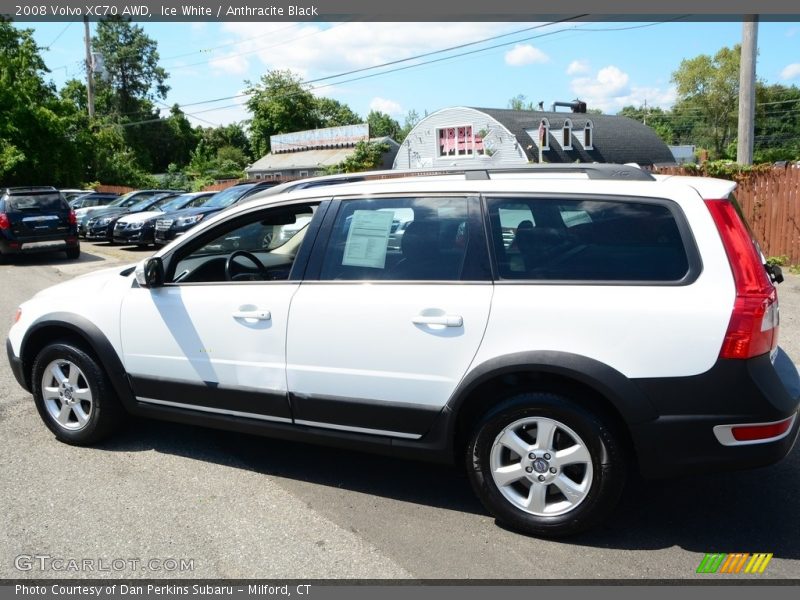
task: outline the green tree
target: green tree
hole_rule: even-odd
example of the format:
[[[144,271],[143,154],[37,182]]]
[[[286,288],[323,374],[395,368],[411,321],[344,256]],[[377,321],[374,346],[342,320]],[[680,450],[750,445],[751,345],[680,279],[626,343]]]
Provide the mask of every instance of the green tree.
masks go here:
[[[371,137],[382,137],[387,136],[396,139],[396,137],[401,130],[399,123],[389,115],[379,111],[373,110],[368,114],[367,121]]]
[[[82,175],[79,141],[81,128],[77,127],[77,116],[74,107],[57,96],[53,84],[44,80],[48,71],[33,38],[31,30],[18,30],[6,20],[0,19],[0,117],[0,178],[7,184],[48,184],[59,185],[80,183]]]
[[[111,109],[122,115],[134,115],[141,111],[146,115],[152,113],[152,101],[165,98],[170,86],[166,85],[168,74],[159,64],[159,55],[156,42],[144,33],[142,27],[117,17],[98,21],[95,35],[92,40],[94,50],[102,55],[107,75],[106,79],[97,79],[98,96],[111,92]]]
[[[356,145],[353,153],[338,165],[329,170],[334,173],[338,172],[351,173],[372,170],[381,166],[384,153],[389,152],[389,144],[382,142],[368,142],[360,141]]]
[[[531,101],[527,101],[527,97],[523,94],[519,94],[511,98],[508,102],[508,108],[514,110],[524,110],[531,111],[536,110],[536,105]]]
[[[418,124],[421,119],[419,114],[415,109],[409,110],[404,119],[404,123],[402,127],[398,132],[396,137],[394,138],[398,143],[402,143],[413,128]],[[427,111],[425,111],[425,116],[427,116]]]
[[[632,105],[629,105],[620,110],[618,115],[624,116],[643,123],[653,128],[658,135],[665,143],[670,144],[676,143],[676,136],[672,124],[672,115],[659,107],[651,107],[645,108],[641,106],[637,108]]]
[[[207,147],[215,153],[224,147],[232,147],[240,149],[249,161],[252,157],[250,146],[250,141],[245,131],[243,124],[239,123],[232,123],[227,125],[217,127],[199,128],[198,132]]]
[[[800,89],[796,86],[775,85],[758,85],[756,89],[756,106],[754,140],[754,162],[770,162],[782,160],[800,160]]]
[[[316,128],[318,123],[316,99],[299,77],[288,70],[273,70],[264,75],[258,83],[245,82],[248,86],[246,93],[250,94],[247,106],[252,115],[250,125],[252,149],[255,156],[262,156],[270,151],[270,136]]]
[[[315,111],[315,116],[318,127],[331,127],[351,125],[362,123],[361,117],[353,111],[345,104],[330,98],[316,97],[315,102],[316,106]]]
[[[714,158],[724,157],[729,143],[734,139],[737,123],[739,84],[740,45],[731,48],[723,47],[713,57],[706,54],[682,61],[677,71],[673,73],[672,80],[677,86],[678,99],[674,108],[674,113],[686,115],[694,114],[698,118],[692,132],[695,137],[695,144],[710,147]]]

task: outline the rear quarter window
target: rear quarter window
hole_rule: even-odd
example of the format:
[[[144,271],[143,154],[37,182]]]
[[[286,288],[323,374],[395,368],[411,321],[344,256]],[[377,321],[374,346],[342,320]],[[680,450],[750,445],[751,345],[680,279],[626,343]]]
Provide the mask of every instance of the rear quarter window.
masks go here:
[[[680,211],[665,201],[644,201],[603,199],[489,198],[487,204],[497,272],[501,280],[552,280],[598,282],[681,282],[690,274],[691,261],[676,213]]]

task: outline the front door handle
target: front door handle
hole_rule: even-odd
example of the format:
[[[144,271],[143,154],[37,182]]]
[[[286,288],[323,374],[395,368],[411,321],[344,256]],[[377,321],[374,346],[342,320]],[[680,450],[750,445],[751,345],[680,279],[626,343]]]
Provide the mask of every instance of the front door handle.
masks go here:
[[[238,319],[271,320],[271,312],[267,310],[252,310],[248,311],[237,311],[232,313],[233,318]]]
[[[412,323],[419,325],[439,325],[449,327],[463,327],[463,317],[460,315],[450,315],[430,316],[418,315],[412,319]]]

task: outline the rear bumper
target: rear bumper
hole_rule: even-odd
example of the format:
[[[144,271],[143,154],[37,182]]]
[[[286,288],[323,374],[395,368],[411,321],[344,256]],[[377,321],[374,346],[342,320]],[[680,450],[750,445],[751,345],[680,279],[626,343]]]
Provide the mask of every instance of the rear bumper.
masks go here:
[[[798,436],[800,418],[795,418],[791,429],[779,439],[730,445],[723,444],[713,430],[719,426],[777,422],[797,415],[800,402],[800,375],[789,357],[780,348],[772,362],[768,354],[745,361],[721,360],[708,372],[693,377],[635,381],[654,403],[660,416],[654,420],[633,425],[631,431],[641,471],[647,477],[672,476],[701,471],[746,469],[772,464],[784,458],[791,450]]]
[[[11,241],[4,238],[0,238],[0,250],[4,254],[26,254],[44,252],[53,252],[60,251],[79,246],[77,234],[66,236],[62,234],[58,236],[43,237],[32,239],[19,239]]]
[[[27,391],[30,391],[25,380],[22,360],[14,354],[12,344],[8,338],[6,341],[6,349],[10,367],[15,378],[21,387]]]

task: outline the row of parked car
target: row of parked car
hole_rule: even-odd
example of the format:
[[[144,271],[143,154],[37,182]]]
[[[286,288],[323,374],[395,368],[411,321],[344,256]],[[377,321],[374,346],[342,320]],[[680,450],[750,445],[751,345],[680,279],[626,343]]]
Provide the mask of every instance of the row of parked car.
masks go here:
[[[151,245],[161,246],[181,235],[210,215],[235,205],[256,193],[274,185],[272,182],[246,182],[235,185],[220,192],[188,192],[181,190],[138,190],[115,198],[103,205],[82,205],[76,209],[79,236],[91,241],[104,241],[144,247]]]
[[[220,192],[187,192],[183,190],[158,189],[138,190],[122,195],[73,189],[59,190],[50,186],[32,186],[0,188],[0,261],[11,255],[23,253],[65,251],[69,259],[77,259],[80,255],[79,238],[140,246],[163,246],[209,216],[234,205],[262,190],[274,186],[274,182],[247,182],[235,185]]]

